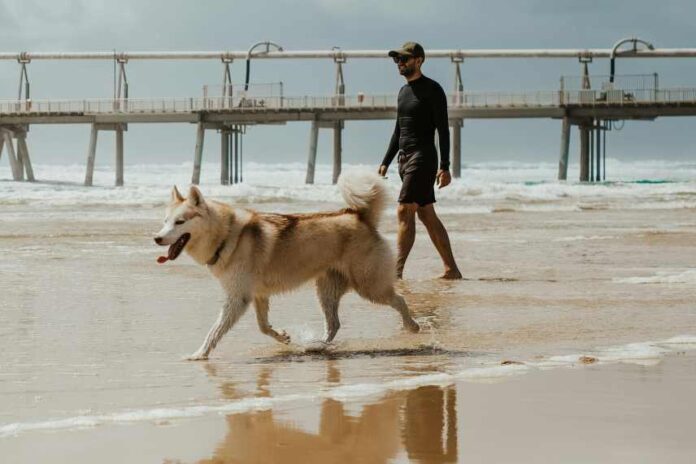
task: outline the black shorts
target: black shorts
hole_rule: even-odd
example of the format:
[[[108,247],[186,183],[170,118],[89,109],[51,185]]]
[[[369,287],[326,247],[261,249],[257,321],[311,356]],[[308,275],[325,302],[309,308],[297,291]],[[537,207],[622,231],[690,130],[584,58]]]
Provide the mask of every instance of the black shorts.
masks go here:
[[[416,203],[420,206],[425,206],[429,204],[435,203],[434,184],[435,186],[437,171],[437,156],[428,153],[418,152],[407,154],[400,151],[398,161],[399,174],[402,181],[402,186],[398,200],[401,203]]]

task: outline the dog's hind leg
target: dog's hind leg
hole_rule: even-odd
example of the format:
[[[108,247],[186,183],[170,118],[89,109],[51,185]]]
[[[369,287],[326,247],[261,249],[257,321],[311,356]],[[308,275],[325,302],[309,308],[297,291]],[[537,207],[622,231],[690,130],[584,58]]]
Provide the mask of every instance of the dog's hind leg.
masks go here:
[[[198,350],[186,359],[190,360],[206,360],[211,352],[215,347],[225,333],[237,322],[247,309],[251,298],[244,296],[238,297],[230,297],[223,307],[217,320],[210,330],[204,342]]]
[[[420,329],[419,325],[412,317],[409,309],[403,297],[395,292],[393,288],[388,288],[378,292],[374,292],[374,288],[356,287],[356,290],[360,296],[376,303],[380,304],[387,305],[397,310],[402,318],[404,328],[413,333],[418,333]]]
[[[260,331],[264,334],[272,337],[278,341],[286,344],[290,343],[290,336],[284,331],[278,332],[272,328],[268,321],[269,303],[269,299],[264,297],[257,297],[254,302],[257,320]]]
[[[388,305],[397,310],[402,318],[404,328],[413,333],[417,333],[420,329],[419,325],[413,320],[408,307],[403,297],[397,294],[394,289],[394,283],[395,279],[393,263],[393,259],[386,243],[380,239],[379,247],[373,247],[373,252],[365,259],[353,261],[350,274],[352,286],[361,297],[378,304]]]
[[[340,322],[338,314],[338,308],[341,297],[345,294],[348,289],[348,282],[346,278],[338,272],[330,269],[328,272],[317,279],[317,292],[323,312],[325,316],[325,331],[326,329],[325,343],[331,343],[340,327]]]
[[[392,290],[391,295],[385,302],[385,303],[398,311],[402,318],[404,328],[413,333],[418,333],[420,329],[419,325],[412,317],[408,307],[403,297]]]

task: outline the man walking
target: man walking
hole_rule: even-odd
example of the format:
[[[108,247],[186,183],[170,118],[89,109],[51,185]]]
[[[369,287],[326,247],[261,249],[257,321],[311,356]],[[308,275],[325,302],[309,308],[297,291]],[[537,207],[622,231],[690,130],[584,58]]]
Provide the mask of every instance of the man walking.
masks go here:
[[[421,73],[421,67],[425,57],[422,46],[413,42],[407,42],[400,49],[390,51],[389,55],[398,66],[399,73],[408,81],[400,90],[398,97],[397,118],[395,129],[385,156],[379,169],[379,174],[385,176],[389,165],[398,152],[398,166],[402,184],[397,212],[398,222],[397,245],[398,249],[397,276],[402,279],[404,266],[415,239],[415,215],[423,223],[444,264],[445,272],[441,277],[445,279],[461,279],[461,275],[453,256],[447,232],[434,210],[434,185],[437,181],[439,189],[445,187],[452,181],[449,169],[449,132],[446,95],[439,84]],[[439,163],[434,141],[434,131],[438,129],[440,156]]]

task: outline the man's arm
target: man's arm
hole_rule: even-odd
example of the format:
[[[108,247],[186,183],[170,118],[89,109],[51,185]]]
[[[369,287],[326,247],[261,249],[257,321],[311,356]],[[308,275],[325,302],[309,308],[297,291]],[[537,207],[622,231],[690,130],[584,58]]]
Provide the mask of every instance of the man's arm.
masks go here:
[[[394,131],[391,138],[389,146],[381,164],[383,166],[388,167],[392,161],[398,151],[399,145],[400,129],[398,120],[397,118]]]
[[[434,123],[438,133],[440,154],[440,170],[449,170],[450,162],[450,142],[449,125],[447,107],[447,98],[443,89],[438,84],[434,95],[433,108]]]

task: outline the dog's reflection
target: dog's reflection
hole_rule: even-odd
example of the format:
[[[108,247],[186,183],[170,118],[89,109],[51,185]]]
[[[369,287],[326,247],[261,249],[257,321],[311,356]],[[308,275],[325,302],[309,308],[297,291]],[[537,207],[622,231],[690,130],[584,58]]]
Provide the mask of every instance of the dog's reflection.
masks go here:
[[[455,387],[424,386],[413,390],[389,393],[375,403],[364,406],[358,416],[348,414],[343,403],[334,399],[322,399],[318,432],[307,432],[272,410],[227,415],[228,433],[215,451],[213,457],[199,462],[204,463],[270,463],[274,462],[329,463],[387,463],[399,457],[426,463],[440,463],[455,462],[457,458],[456,393]],[[258,397],[269,397],[272,367],[266,366],[259,370],[256,387]],[[327,361],[326,380],[332,384],[339,384],[341,374],[336,361]],[[238,398],[242,395],[233,384],[224,381],[220,388],[226,398]],[[215,375],[214,366],[207,369],[211,375]]]

